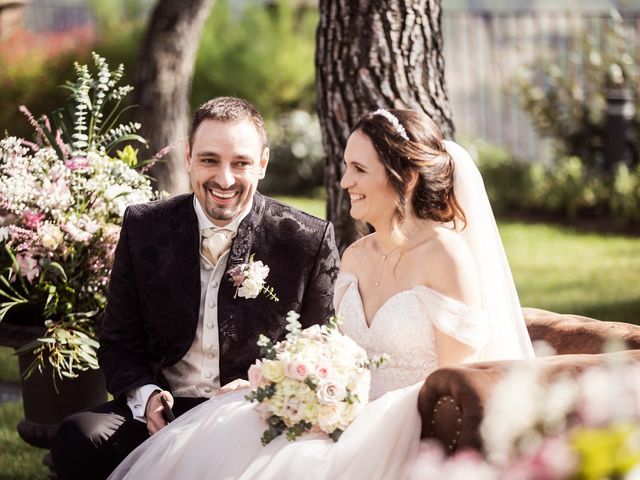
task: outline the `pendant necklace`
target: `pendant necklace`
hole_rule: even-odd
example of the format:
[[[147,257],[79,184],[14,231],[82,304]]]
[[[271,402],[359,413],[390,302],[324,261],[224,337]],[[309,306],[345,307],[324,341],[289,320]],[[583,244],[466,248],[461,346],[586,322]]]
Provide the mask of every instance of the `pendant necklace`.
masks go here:
[[[398,249],[402,245],[398,245],[385,254],[384,252],[382,255],[382,265],[380,271],[380,273],[378,279],[375,284],[376,287],[380,287],[381,285],[382,276],[384,272],[387,259],[393,252]]]
[[[382,263],[378,279],[375,283],[376,288],[382,286],[382,279],[385,268],[386,262],[390,255],[394,253],[398,249],[407,245],[400,244],[390,250],[386,253],[382,253]],[[414,236],[417,232],[419,228],[418,224],[415,229],[407,236],[407,244],[409,239],[409,238]]]

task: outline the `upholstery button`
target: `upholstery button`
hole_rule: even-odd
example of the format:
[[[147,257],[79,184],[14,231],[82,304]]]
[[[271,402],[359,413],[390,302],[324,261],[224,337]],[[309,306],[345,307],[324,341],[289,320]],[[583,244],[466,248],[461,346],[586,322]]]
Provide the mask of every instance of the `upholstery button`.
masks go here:
[[[210,350],[212,348],[212,344],[210,343],[206,343],[204,346],[204,347],[206,350]]]
[[[209,308],[213,308],[217,305],[216,304],[215,300],[210,300],[208,304]]]
[[[212,390],[212,388],[208,386],[207,386],[203,389],[206,393],[210,393]]]
[[[205,378],[211,378],[213,374],[212,373],[211,371],[206,371],[204,374]]]
[[[207,322],[206,326],[208,327],[206,328],[212,329],[214,325],[213,326],[213,322]]]
[[[207,358],[210,359],[214,359],[215,357],[215,355],[211,353],[209,353],[208,355],[207,353]]]
[[[212,287],[215,288],[217,288],[219,285],[218,281],[213,281],[212,283]]]

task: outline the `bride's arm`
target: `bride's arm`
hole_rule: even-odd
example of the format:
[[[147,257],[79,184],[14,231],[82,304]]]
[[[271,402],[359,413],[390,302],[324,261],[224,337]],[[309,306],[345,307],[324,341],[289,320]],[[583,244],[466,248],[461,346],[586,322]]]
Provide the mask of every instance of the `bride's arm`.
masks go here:
[[[475,261],[464,240],[456,232],[448,232],[443,235],[428,261],[429,266],[428,283],[431,288],[445,296],[459,301],[470,307],[481,307],[481,293]],[[439,366],[455,365],[471,360],[476,353],[476,349],[460,341],[436,328],[436,343]]]

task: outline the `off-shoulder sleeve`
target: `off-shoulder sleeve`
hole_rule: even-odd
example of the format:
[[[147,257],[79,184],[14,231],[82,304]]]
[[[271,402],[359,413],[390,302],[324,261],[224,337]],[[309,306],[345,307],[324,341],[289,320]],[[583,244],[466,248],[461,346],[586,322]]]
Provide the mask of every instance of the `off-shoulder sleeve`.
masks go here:
[[[357,277],[353,274],[349,272],[343,271],[345,272],[340,271],[335,282],[333,302],[335,312],[338,313],[340,304],[345,294],[351,285],[357,284]]]
[[[414,288],[423,303],[428,316],[438,330],[447,335],[479,351],[488,341],[490,332],[487,315],[483,309],[469,306],[462,302],[443,295],[427,287],[419,286]]]

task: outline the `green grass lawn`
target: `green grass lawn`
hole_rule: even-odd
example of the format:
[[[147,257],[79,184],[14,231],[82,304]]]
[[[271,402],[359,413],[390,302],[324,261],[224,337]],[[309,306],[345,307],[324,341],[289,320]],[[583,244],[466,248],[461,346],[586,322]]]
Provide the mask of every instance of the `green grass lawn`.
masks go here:
[[[48,478],[47,469],[42,463],[42,457],[47,451],[30,446],[20,439],[16,431],[16,426],[23,417],[22,402],[10,402],[0,405],[0,480],[35,480]]]
[[[640,237],[587,233],[554,225],[501,220],[499,227],[523,306],[536,307],[563,313],[576,313],[600,319],[640,323]],[[14,427],[22,416],[21,404],[17,402],[0,405],[0,479],[45,478],[45,468],[40,464],[43,451],[30,447],[20,440]],[[17,381],[17,358],[11,355],[10,349],[0,347],[0,381]],[[283,197],[279,199],[320,217],[325,217],[324,200]]]

